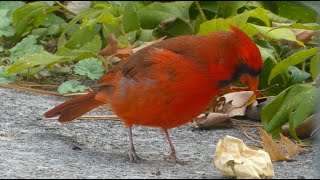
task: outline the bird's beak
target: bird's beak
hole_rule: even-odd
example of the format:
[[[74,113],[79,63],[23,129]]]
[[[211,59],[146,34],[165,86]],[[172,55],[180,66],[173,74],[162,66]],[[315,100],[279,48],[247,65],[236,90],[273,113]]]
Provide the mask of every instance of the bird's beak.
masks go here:
[[[249,90],[254,91],[252,92],[256,92],[258,88],[258,84],[259,76],[254,76],[247,74],[245,74],[240,77],[240,81],[244,84],[248,86]]]

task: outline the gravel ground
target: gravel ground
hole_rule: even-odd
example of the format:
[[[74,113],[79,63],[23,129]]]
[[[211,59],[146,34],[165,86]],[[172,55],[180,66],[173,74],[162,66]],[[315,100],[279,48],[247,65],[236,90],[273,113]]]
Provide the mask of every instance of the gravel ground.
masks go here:
[[[186,125],[171,129],[170,133],[180,158],[191,162],[186,165],[173,164],[162,159],[160,153],[169,153],[169,147],[164,134],[159,129],[142,127],[134,127],[133,133],[135,146],[139,155],[148,161],[137,164],[128,162],[125,155],[128,144],[127,130],[122,126],[121,121],[101,121],[78,120],[65,124],[61,124],[54,120],[46,121],[41,119],[44,112],[67,99],[67,98],[36,94],[10,89],[0,88],[0,98],[2,105],[0,112],[1,116],[0,125],[0,178],[198,178],[206,178],[210,179],[225,178],[212,164],[213,157],[216,145],[219,139],[227,135],[233,136],[242,139],[248,145],[256,145],[256,143],[246,138],[238,128],[217,128],[209,130],[193,130]],[[318,169],[314,166],[315,162],[316,152],[313,148],[311,151],[302,154],[287,162],[273,162],[276,178],[309,178],[319,178]],[[94,110],[89,114],[101,114],[100,110]],[[112,112],[103,112],[105,113],[112,114]]]

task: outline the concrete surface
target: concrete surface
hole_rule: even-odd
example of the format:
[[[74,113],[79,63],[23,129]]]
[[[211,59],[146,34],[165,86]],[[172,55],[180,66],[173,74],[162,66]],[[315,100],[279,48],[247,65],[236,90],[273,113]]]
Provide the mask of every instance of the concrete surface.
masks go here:
[[[0,178],[198,178],[206,178],[210,179],[225,178],[212,164],[215,147],[219,139],[229,135],[240,138],[248,145],[256,145],[256,143],[246,138],[238,128],[219,128],[208,130],[192,130],[187,124],[169,131],[175,145],[178,155],[181,159],[191,161],[186,165],[173,164],[162,159],[159,153],[168,153],[170,148],[163,133],[157,129],[142,127],[133,127],[134,141],[138,154],[148,162],[137,164],[129,163],[126,158],[126,150],[128,146],[127,132],[120,121],[100,120],[91,121],[87,120],[79,120],[66,124],[61,124],[56,121],[46,121],[41,119],[44,112],[67,99],[62,97],[49,96],[10,89],[0,88],[0,100],[1,104],[0,115]],[[276,178],[319,178],[318,169],[314,169],[315,150],[302,154],[287,162],[273,162]],[[96,110],[89,114],[110,114],[113,112],[103,112]]]

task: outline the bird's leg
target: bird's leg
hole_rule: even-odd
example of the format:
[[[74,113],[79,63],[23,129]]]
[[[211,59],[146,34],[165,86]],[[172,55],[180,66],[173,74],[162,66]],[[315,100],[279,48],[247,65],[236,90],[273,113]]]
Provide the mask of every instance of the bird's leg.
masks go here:
[[[184,164],[187,162],[180,160],[177,156],[176,151],[170,137],[167,129],[164,130],[170,146],[171,151],[170,155],[168,155],[162,154],[162,155],[164,159],[164,160],[168,160],[169,159],[176,163],[180,164]]]
[[[132,126],[130,126],[128,127],[129,139],[129,146],[128,157],[129,155],[130,162],[135,163],[143,161],[144,160],[140,158],[136,153],[136,151],[133,144],[132,131]]]

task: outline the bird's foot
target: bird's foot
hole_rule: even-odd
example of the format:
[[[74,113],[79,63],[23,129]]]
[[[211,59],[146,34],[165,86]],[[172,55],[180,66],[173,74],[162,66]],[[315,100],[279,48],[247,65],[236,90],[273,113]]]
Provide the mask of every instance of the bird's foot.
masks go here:
[[[172,163],[176,163],[181,165],[185,165],[190,161],[184,161],[177,157],[176,153],[172,152],[170,153],[172,154],[168,155],[162,153],[161,155],[162,155],[164,160],[174,162]]]
[[[128,154],[129,159],[131,163],[137,163],[146,162],[146,160],[141,158],[137,155],[135,151],[129,151]]]

